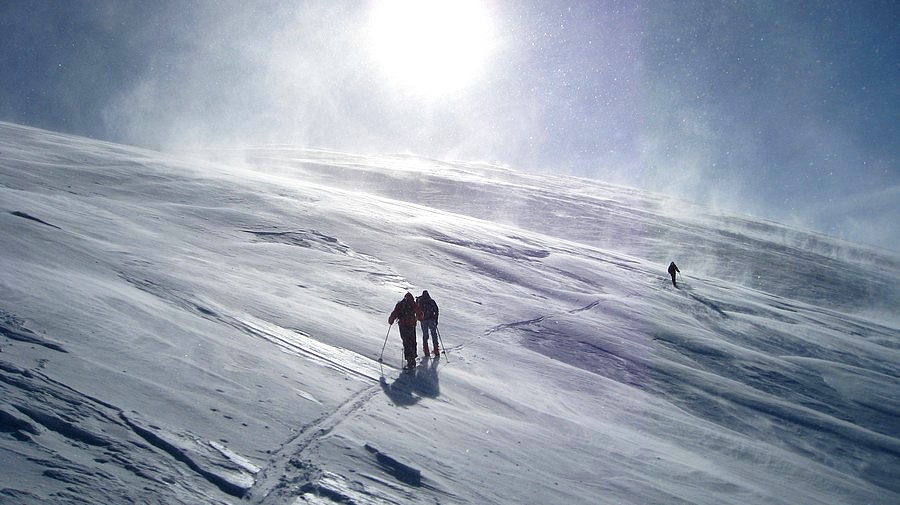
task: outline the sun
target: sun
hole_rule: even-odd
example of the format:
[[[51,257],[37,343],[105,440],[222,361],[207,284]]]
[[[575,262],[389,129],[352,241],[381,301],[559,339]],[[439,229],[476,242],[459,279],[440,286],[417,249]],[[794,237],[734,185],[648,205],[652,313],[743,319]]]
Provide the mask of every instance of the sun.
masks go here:
[[[389,83],[406,91],[429,97],[436,97],[459,91],[475,82],[482,74],[495,45],[495,37],[490,15],[483,3],[476,0],[383,0],[373,6],[370,17],[369,38],[372,54]]]

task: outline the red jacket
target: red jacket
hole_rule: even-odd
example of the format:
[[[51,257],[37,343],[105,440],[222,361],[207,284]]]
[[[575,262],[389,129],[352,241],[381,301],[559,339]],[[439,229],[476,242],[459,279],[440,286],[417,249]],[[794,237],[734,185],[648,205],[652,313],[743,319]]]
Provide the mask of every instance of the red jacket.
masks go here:
[[[389,317],[389,324],[393,324],[395,320],[399,319],[398,326],[403,327],[415,327],[418,321],[423,318],[423,314],[421,310],[411,294],[407,293],[404,298],[404,299],[398,302]],[[401,305],[405,303],[411,304],[411,309],[408,316],[400,319],[401,312],[403,312]]]

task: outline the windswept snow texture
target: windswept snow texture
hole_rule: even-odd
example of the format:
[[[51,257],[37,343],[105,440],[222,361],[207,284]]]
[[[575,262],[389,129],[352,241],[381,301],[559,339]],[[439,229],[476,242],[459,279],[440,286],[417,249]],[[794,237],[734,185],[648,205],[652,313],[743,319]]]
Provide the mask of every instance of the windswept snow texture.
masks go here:
[[[715,215],[699,207],[589,180],[528,175],[493,165],[439,162],[410,156],[372,157],[278,147],[170,155],[0,123],[0,503],[327,503],[808,504],[900,504],[900,260],[896,255],[745,217]],[[402,373],[398,329],[387,325],[388,312],[406,290],[428,290],[441,306],[440,332],[448,355],[422,361],[414,373]],[[673,259],[683,272],[676,290],[664,271]]]

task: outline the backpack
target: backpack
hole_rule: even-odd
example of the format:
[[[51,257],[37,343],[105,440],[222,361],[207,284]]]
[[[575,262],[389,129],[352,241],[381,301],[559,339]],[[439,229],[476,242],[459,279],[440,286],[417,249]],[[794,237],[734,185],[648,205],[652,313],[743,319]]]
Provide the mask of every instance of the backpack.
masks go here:
[[[438,315],[438,308],[436,303],[433,299],[429,298],[420,302],[420,307],[422,310],[424,315],[423,318],[425,320],[437,319]]]
[[[397,308],[397,319],[402,321],[416,318],[415,311],[413,305],[411,301],[404,298],[398,303]]]

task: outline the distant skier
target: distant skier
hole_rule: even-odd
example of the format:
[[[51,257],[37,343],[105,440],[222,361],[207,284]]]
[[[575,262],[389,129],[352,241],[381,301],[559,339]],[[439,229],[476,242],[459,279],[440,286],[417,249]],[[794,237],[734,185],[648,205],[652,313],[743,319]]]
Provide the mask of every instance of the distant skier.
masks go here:
[[[439,309],[437,303],[430,296],[427,290],[424,290],[421,296],[416,299],[417,303],[423,314],[421,324],[423,335],[423,352],[426,357],[429,356],[429,345],[428,340],[430,331],[433,344],[434,356],[437,357],[440,355],[439,342],[437,332]]]
[[[670,275],[672,279],[673,286],[677,288],[676,277],[676,273],[680,273],[680,271],[674,262],[671,262],[668,268],[668,272]]]
[[[407,292],[402,300],[397,303],[388,320],[391,326],[397,319],[404,350],[404,357],[408,363],[405,368],[410,369],[415,367],[417,354],[416,349],[416,322],[422,319],[422,313],[417,304],[412,294]]]

